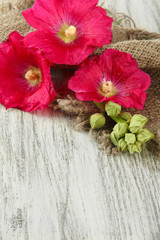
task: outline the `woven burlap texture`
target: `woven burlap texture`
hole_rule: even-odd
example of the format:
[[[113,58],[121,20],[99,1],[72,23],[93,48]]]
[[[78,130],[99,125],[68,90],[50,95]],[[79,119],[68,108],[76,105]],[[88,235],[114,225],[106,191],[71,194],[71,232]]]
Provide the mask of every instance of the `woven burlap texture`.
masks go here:
[[[119,26],[113,25],[113,39],[111,44],[100,49],[101,48],[96,49],[95,54],[100,54],[106,49],[110,48],[117,49],[121,51],[131,53],[132,55],[137,61],[139,68],[150,74],[152,81],[151,85],[148,91],[148,98],[145,104],[145,107],[143,111],[139,112],[149,118],[148,128],[154,132],[155,136],[154,140],[147,146],[153,151],[160,154],[160,35],[156,33],[152,33],[142,30],[134,28],[123,28]],[[9,34],[13,31],[17,31],[24,36],[28,33],[34,30],[28,25],[24,19],[21,14],[22,10],[26,9],[32,6],[34,0],[12,0],[12,1],[4,3],[0,5],[0,42],[1,42],[7,39]],[[72,103],[75,109],[74,103],[76,102],[69,100],[60,100],[59,103],[61,109],[65,111],[70,108],[70,115],[72,112]],[[81,114],[83,114],[83,106],[82,104]],[[130,109],[131,112],[135,112],[135,110]],[[68,107],[66,107],[66,101],[67,101]],[[80,107],[79,103],[77,107]],[[79,112],[77,110],[77,115]],[[86,114],[86,109],[85,112],[84,114]]]

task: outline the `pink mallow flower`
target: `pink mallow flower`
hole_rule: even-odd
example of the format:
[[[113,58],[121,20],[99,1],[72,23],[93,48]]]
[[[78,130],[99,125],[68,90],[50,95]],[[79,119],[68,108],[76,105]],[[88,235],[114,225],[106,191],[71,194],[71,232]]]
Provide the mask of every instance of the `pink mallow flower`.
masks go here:
[[[101,47],[105,44],[109,44],[112,39],[111,24],[112,26],[112,18],[108,17],[105,10],[103,8],[96,6],[99,0],[36,0],[33,7],[30,9],[28,9],[22,13],[27,22],[33,27],[38,30],[28,34],[25,38],[24,42],[27,46],[40,48],[46,55],[47,58],[54,63],[60,64],[77,65],[85,59],[92,53],[93,53],[96,47]]]
[[[144,106],[145,101],[147,97],[146,91],[150,85],[151,81],[150,76],[138,68],[136,61],[130,54],[118,51],[118,50],[109,49],[104,52],[101,56],[94,56],[87,59],[81,64],[79,70],[75,74],[69,81],[69,88],[75,92],[77,99],[83,101],[87,101],[104,102],[111,101],[116,103],[127,108],[131,107],[142,110]]]
[[[4,42],[0,45],[0,102],[8,108],[17,108],[28,112],[33,111],[38,109],[42,109],[46,108],[51,101],[55,98],[55,92],[51,78],[50,71],[50,66],[48,61],[40,50],[36,50],[31,48],[26,48],[23,42],[23,38],[18,32],[14,32],[10,34],[8,41]]]

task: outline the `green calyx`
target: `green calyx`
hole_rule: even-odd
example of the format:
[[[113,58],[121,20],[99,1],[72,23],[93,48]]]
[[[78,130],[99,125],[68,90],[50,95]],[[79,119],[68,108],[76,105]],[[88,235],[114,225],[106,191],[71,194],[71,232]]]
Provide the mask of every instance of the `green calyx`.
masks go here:
[[[126,133],[125,136],[125,140],[127,143],[128,144],[134,144],[136,142],[136,138],[135,134],[130,133]]]
[[[106,103],[105,108],[105,110],[108,116],[115,117],[119,115],[121,111],[121,106],[113,102],[109,101],[110,102]]]
[[[128,124],[126,123],[117,123],[114,127],[112,132],[110,136],[112,143],[116,146],[119,146],[119,147],[117,148],[122,150],[122,146],[121,148],[120,146],[119,140],[123,138],[121,137],[124,137],[128,130]],[[119,144],[119,145],[117,144],[119,143]]]
[[[124,137],[128,130],[128,124],[126,123],[118,123],[114,126],[113,130],[117,137],[118,138]]]
[[[122,139],[119,140],[117,145],[118,151],[120,151],[124,152],[128,150],[128,146],[126,141],[122,138]]]
[[[132,133],[137,133],[147,124],[148,120],[147,118],[139,114],[135,114],[132,118],[130,122],[129,128]]]
[[[154,138],[154,134],[150,131],[147,129],[141,129],[137,135],[137,140],[141,143],[143,144]]]
[[[142,151],[142,144],[139,142],[137,141],[133,144],[129,144],[128,147],[128,151],[132,154],[136,152],[138,153]]]
[[[114,131],[112,131],[111,135],[110,133],[110,138],[112,142],[116,147],[118,144],[119,139]]]
[[[130,121],[132,117],[132,115],[130,113],[126,112],[121,113],[121,106],[119,104],[109,101],[105,106],[105,110],[108,116],[109,116],[117,123],[122,122],[120,123],[125,123]]]

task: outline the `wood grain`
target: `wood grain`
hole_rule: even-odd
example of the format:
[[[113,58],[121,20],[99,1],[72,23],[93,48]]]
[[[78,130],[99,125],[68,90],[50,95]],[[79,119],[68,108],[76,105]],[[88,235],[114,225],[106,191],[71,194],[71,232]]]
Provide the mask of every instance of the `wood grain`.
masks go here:
[[[160,240],[160,160],[149,153],[130,155],[126,154],[118,156],[105,156],[103,152],[98,149],[98,145],[85,133],[79,133],[74,131],[71,126],[71,120],[63,115],[50,110],[40,111],[32,114],[26,113],[13,109],[6,110],[2,105],[0,108],[0,145],[0,240],[102,240]],[[136,22],[137,26],[149,30],[160,32],[159,19],[160,13],[159,0],[106,0],[105,6],[109,8],[129,14]]]

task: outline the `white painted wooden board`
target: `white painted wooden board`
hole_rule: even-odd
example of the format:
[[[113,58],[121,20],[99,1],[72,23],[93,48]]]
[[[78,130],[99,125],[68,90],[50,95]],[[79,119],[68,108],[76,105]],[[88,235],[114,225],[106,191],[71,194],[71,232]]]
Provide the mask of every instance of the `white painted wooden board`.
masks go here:
[[[103,152],[98,149],[98,145],[85,133],[80,133],[76,132],[72,129],[70,119],[61,114],[52,112],[51,110],[39,111],[33,114],[21,112],[12,108],[6,111],[4,107],[0,105],[0,227],[0,240],[97,240],[160,240],[160,160],[149,153],[145,155],[137,154],[133,156],[126,154],[118,156],[105,156]],[[124,12],[133,17],[138,27],[144,28],[148,30],[160,32],[160,0],[106,0],[105,6],[113,10]]]

